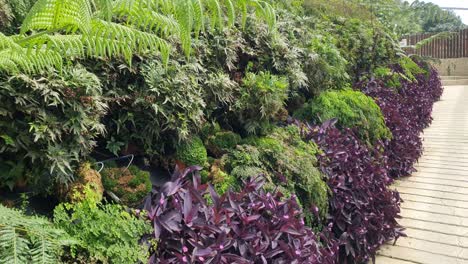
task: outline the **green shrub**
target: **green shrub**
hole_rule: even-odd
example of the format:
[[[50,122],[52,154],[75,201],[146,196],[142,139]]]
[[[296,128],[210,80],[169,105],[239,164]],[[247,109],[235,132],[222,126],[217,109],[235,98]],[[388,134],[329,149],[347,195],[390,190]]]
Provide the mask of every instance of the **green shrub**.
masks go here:
[[[415,75],[419,74],[423,74],[427,73],[425,69],[420,68],[417,63],[413,61],[410,57],[404,56],[403,56],[398,62],[401,67],[403,70],[405,77],[411,81],[416,81],[416,79]]]
[[[207,163],[207,151],[202,141],[199,137],[194,137],[187,141],[182,143],[177,147],[176,154],[176,158],[188,166],[196,165],[203,166]]]
[[[336,18],[331,22],[325,22],[323,26],[326,30],[331,29],[332,35],[339,39],[336,44],[342,55],[346,55],[348,70],[349,75],[353,77],[354,81],[358,81],[363,75],[366,75],[377,67],[384,65],[388,65],[396,60],[396,53],[401,51],[397,41],[392,36],[388,29],[377,23],[356,18],[346,19]]]
[[[82,159],[90,154],[96,145],[95,139],[105,131],[101,118],[106,113],[107,107],[102,96],[101,84],[97,76],[80,67],[66,68],[59,74],[52,72],[41,77],[34,77],[26,75],[16,75],[7,80],[0,80],[0,143],[0,154],[4,161],[23,162],[24,166],[24,172],[21,176],[30,175],[29,182],[35,184],[37,192],[40,185],[56,181],[63,183],[69,183],[73,177],[73,172]],[[5,183],[0,182],[0,188]]]
[[[350,78],[347,72],[347,65],[348,63],[341,54],[335,44],[338,41],[328,33],[324,32],[324,35],[316,35],[311,38],[308,48],[312,52],[316,54],[317,58],[308,60],[304,64],[304,68],[308,78],[309,84],[309,93],[315,94],[314,92],[320,91],[324,89],[337,89],[349,85],[349,80]]]
[[[113,84],[106,87],[105,94],[111,99],[109,114],[105,120],[105,125],[111,137],[104,138],[111,146],[115,146],[114,151],[118,153],[130,144],[136,146],[140,154],[157,155],[162,155],[178,142],[186,140],[199,131],[205,120],[204,110],[206,106],[203,97],[201,83],[203,75],[200,71],[201,65],[194,63],[182,64],[171,58],[167,67],[155,59],[149,59],[147,63],[140,64],[134,69],[117,73],[114,68],[107,69],[109,75],[104,75],[103,79],[114,79]],[[116,81],[114,74],[119,76]]]
[[[218,157],[225,153],[229,150],[235,148],[236,145],[240,143],[241,139],[240,135],[237,134],[231,131],[222,131],[214,134],[207,139],[207,148],[210,153],[217,157]]]
[[[387,67],[377,67],[374,71],[374,77],[385,82],[385,86],[388,87],[392,87],[397,89],[401,87],[401,74],[395,72],[391,69]]]
[[[63,229],[55,227],[51,222],[44,218],[36,216],[27,216],[15,209],[10,209],[0,205],[0,263],[31,263],[54,264],[59,263],[61,255],[65,246],[72,246],[74,242]]]
[[[149,223],[144,220],[142,220],[127,212],[120,205],[110,204],[100,204],[93,196],[88,196],[84,201],[74,204],[65,203],[57,206],[54,211],[54,221],[57,226],[65,230],[79,242],[71,248],[71,258],[87,259],[86,263],[94,263],[97,261],[105,263],[122,263],[120,264],[143,262],[147,262],[148,252],[146,248],[138,243],[142,236],[151,232],[151,227]]]
[[[261,133],[268,129],[272,122],[281,118],[281,116],[287,116],[287,113],[285,109],[285,102],[288,97],[288,81],[283,77],[277,76],[267,72],[261,72],[256,74],[248,72],[242,82],[240,98],[235,102],[235,108],[239,121],[247,133],[252,134],[256,134]]]
[[[103,185],[105,190],[111,191],[118,196],[122,203],[131,207],[136,207],[142,203],[142,199],[150,193],[152,186],[149,172],[141,170],[133,165],[128,168],[122,168],[112,167],[106,168],[101,172]]]
[[[311,206],[317,206],[322,220],[328,212],[328,188],[317,166],[317,161],[316,157],[318,150],[316,145],[302,141],[299,129],[295,126],[287,126],[289,127],[275,129],[270,135],[258,138],[253,137],[246,140],[244,145],[240,145],[234,150],[223,157],[224,167],[229,174],[239,179],[242,179],[263,174],[267,181],[266,188],[273,189],[278,188],[284,195],[289,196],[293,193],[296,194],[305,211],[309,224],[312,224],[313,215],[311,211]]]
[[[384,119],[380,109],[373,99],[363,94],[362,92],[347,89],[340,91],[330,91],[324,92],[318,97],[312,100],[295,112],[294,116],[307,121],[314,121],[319,122],[335,118],[339,119],[337,125],[341,128],[357,128],[360,138],[371,143],[377,140],[392,138],[390,130],[386,127]]]

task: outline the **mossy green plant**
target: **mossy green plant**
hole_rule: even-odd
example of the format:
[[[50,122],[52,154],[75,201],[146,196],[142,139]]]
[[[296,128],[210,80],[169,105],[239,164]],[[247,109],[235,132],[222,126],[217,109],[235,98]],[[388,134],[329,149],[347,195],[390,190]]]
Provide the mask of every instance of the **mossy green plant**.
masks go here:
[[[187,166],[199,165],[200,166],[205,166],[208,158],[207,151],[204,145],[202,140],[198,137],[194,137],[189,140],[184,142],[177,147],[176,154],[176,158]]]
[[[322,93],[316,98],[310,101],[301,108],[295,112],[294,116],[305,121],[319,123],[330,119],[337,118],[337,125],[340,129],[349,128],[356,128],[359,137],[363,140],[371,144],[379,140],[390,139],[392,135],[390,131],[385,124],[385,120],[379,107],[372,98],[367,96],[361,92],[348,89],[338,91],[327,91]]]
[[[141,170],[137,167],[132,165],[128,169],[124,168],[105,168],[101,174],[104,187],[106,190],[111,191],[119,197],[123,204],[130,206],[137,206],[142,200],[151,190],[152,186],[149,172]]]
[[[229,150],[235,148],[235,147],[242,139],[239,135],[231,131],[221,131],[214,134],[207,139],[207,149],[210,153],[211,154],[217,157],[221,156],[227,152]]]
[[[84,189],[87,188],[94,193],[94,196],[101,200],[103,196],[104,188],[102,182],[102,177],[97,171],[93,169],[90,162],[83,162],[80,166],[76,172],[76,180],[67,186],[60,186],[58,191],[59,197],[63,200],[73,203],[79,202],[85,199],[84,194]]]
[[[265,189],[277,189],[287,197],[296,194],[299,203],[303,206],[306,217],[308,223],[315,225],[319,223],[326,217],[328,210],[328,188],[318,167],[316,156],[320,151],[317,146],[313,143],[304,142],[301,138],[299,128],[295,126],[290,126],[282,128],[276,128],[270,135],[263,137],[251,137],[245,140],[242,145],[238,145],[236,149],[223,157],[224,166],[226,171],[232,176],[239,179],[261,175],[266,179]],[[320,219],[316,219],[313,211],[315,207],[318,208]]]

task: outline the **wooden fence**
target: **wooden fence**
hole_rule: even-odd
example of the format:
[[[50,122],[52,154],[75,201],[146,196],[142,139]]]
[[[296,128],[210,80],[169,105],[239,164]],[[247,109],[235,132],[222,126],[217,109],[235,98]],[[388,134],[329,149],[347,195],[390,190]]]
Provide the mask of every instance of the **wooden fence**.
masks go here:
[[[440,59],[449,58],[455,58],[468,57],[468,29],[464,29],[453,35],[447,38],[439,39],[434,40],[418,49],[406,47],[404,49],[406,52],[423,56],[427,56]],[[402,42],[408,46],[414,46],[419,42],[434,35],[433,33],[431,34],[419,34],[402,37]]]

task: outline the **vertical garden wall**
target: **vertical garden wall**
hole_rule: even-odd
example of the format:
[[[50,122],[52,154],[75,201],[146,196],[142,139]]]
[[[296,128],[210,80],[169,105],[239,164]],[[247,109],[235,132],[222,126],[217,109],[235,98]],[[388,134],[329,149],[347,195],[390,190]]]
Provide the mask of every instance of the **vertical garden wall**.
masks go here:
[[[397,178],[410,175],[422,151],[420,132],[430,124],[432,105],[441,96],[442,90],[437,72],[420,58],[408,57],[399,49],[394,36],[369,10],[359,5],[350,5],[351,13],[362,12],[362,16],[335,13],[332,2],[241,0],[187,0],[165,1],[123,0],[116,1],[66,0],[15,1],[8,3],[0,1],[0,200],[0,263],[247,263],[365,263],[373,258],[380,245],[404,234],[397,222],[401,198],[387,187]],[[43,196],[54,203],[46,209],[40,205]]]

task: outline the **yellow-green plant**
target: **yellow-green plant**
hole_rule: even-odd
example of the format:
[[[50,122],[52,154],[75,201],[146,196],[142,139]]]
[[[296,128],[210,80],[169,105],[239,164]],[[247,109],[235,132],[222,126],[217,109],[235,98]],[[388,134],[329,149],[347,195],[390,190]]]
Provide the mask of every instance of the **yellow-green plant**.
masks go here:
[[[378,140],[388,139],[392,137],[391,131],[387,127],[382,113],[380,108],[371,97],[367,96],[359,91],[354,91],[349,89],[338,91],[327,91],[322,93],[316,98],[308,102],[300,109],[295,112],[295,117],[311,122],[323,122],[334,118],[338,119],[337,126],[342,129],[349,128],[356,128],[359,137],[364,140],[370,143],[374,143]]]
[[[9,72],[29,72],[34,73],[50,67],[61,69],[64,58],[87,57],[124,57],[130,64],[133,54],[159,53],[166,63],[172,48],[168,40],[172,36],[178,36],[180,40],[182,49],[187,57],[190,56],[192,33],[196,36],[207,27],[204,20],[209,20],[212,29],[221,28],[226,24],[231,27],[235,24],[236,12],[240,12],[243,26],[250,9],[254,9],[257,15],[265,20],[272,29],[276,22],[274,10],[268,3],[260,0],[158,0],[152,1],[144,0],[38,0],[24,19],[19,35],[9,36],[0,33],[0,69]]]

